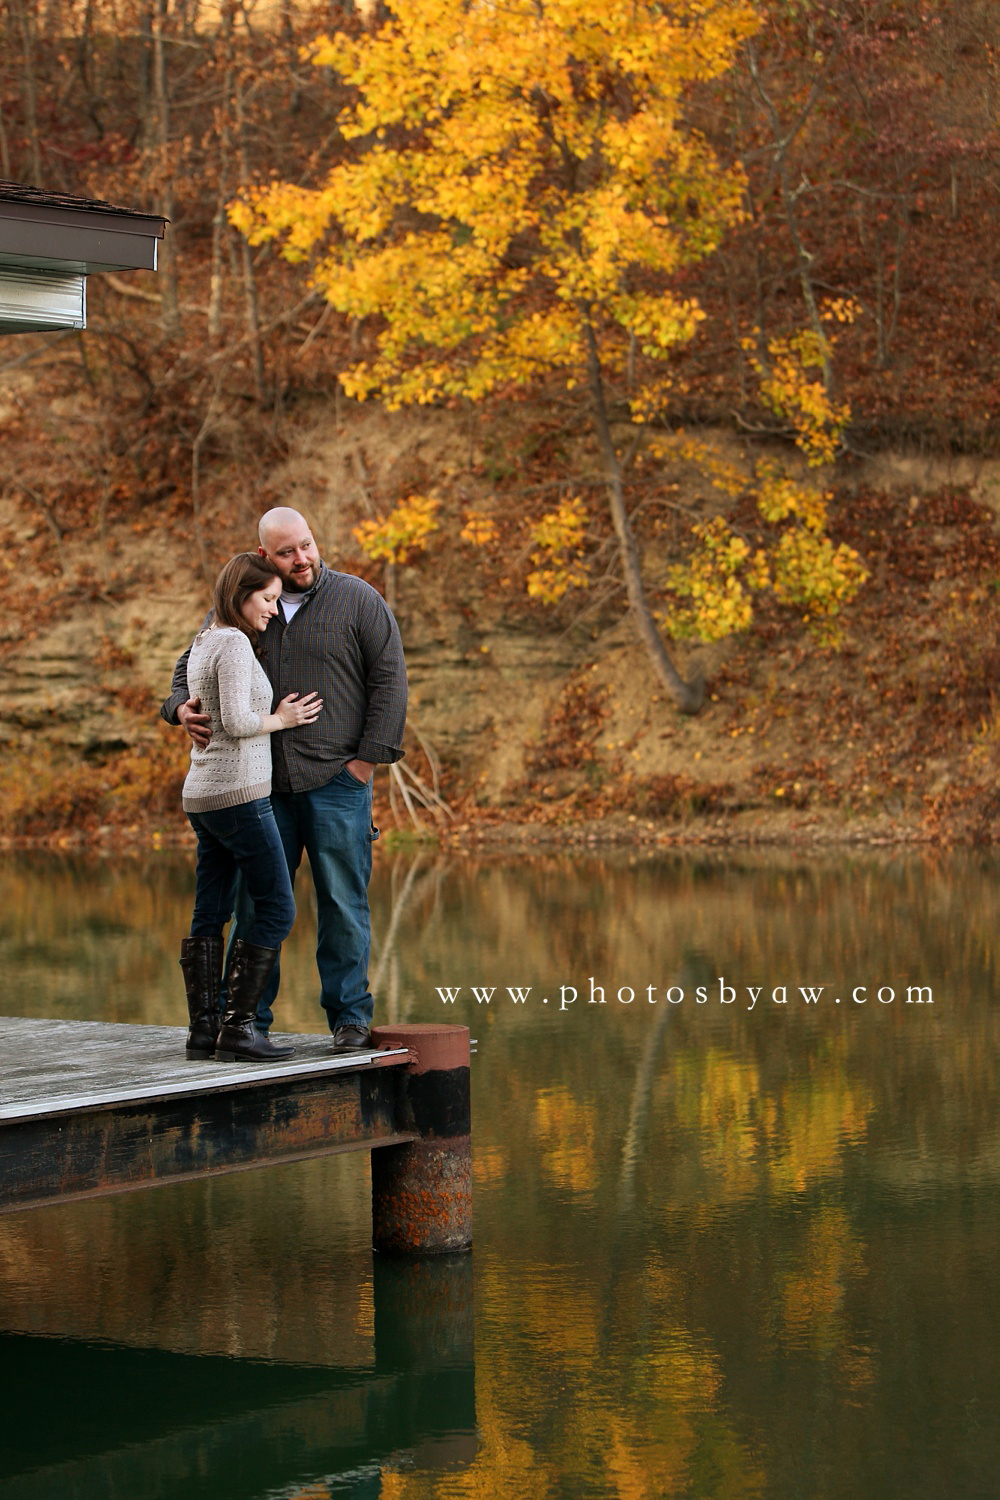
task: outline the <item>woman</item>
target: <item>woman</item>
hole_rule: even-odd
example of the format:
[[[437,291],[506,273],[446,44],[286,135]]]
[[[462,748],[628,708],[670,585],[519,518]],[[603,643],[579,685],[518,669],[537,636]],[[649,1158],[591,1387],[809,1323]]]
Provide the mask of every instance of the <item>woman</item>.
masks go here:
[[[190,768],[183,786],[183,806],[196,833],[198,846],[195,902],[189,937],[182,942],[181,960],[190,1015],[187,1056],[267,1061],[292,1055],[293,1048],[274,1045],[254,1027],[257,1004],[296,912],[284,854],[269,799],[271,783],[270,733],[312,722],[323,709],[317,694],[288,694],[271,714],[272,687],[255,653],[256,643],[277,611],[282,582],[264,557],[246,552],[229,560],[216,581],[211,620],[195,639],[187,663],[188,685],[211,718],[211,737],[206,749],[192,748]],[[219,997],[223,960],[223,929],[232,914],[238,872],[243,876],[254,907],[254,922],[245,936],[234,940],[229,957],[227,985],[220,1030]]]

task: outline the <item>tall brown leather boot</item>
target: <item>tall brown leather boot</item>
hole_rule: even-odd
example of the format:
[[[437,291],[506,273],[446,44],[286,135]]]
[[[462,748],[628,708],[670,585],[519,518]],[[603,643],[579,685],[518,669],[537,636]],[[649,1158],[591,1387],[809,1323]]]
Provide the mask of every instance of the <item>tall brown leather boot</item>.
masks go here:
[[[286,1058],[294,1054],[294,1047],[275,1045],[254,1027],[257,1005],[277,957],[278,950],[250,944],[236,938],[229,955],[227,992],[221,1028],[216,1043],[215,1054],[216,1060],[233,1061],[237,1060],[268,1061]]]
[[[213,1056],[220,1027],[219,1000],[223,961],[223,945],[221,936],[208,937],[190,937],[182,940],[180,960],[187,998],[190,1025],[186,1045],[186,1056],[194,1058],[209,1058]]]

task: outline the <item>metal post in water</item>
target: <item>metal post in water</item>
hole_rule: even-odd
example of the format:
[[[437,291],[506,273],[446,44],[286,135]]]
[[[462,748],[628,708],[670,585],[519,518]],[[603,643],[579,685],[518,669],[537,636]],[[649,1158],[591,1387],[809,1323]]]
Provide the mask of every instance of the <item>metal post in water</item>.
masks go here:
[[[414,1024],[372,1028],[375,1046],[408,1047],[417,1059],[411,1066],[397,1071],[397,1123],[400,1130],[414,1131],[419,1138],[409,1143],[372,1149],[371,1156],[374,1249],[381,1252],[440,1254],[470,1249],[472,1241],[470,1075],[469,1028],[455,1025]]]

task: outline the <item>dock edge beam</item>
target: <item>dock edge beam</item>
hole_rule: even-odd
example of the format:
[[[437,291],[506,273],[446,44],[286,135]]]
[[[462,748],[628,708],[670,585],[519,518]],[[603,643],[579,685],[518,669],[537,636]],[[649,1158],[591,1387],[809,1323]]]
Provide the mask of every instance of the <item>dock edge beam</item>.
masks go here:
[[[457,1025],[412,1024],[372,1028],[374,1044],[409,1048],[415,1059],[408,1067],[395,1070],[397,1129],[415,1132],[419,1139],[409,1143],[376,1148],[371,1151],[373,1249],[381,1252],[411,1254],[446,1254],[470,1249],[472,1242],[472,1187],[469,1029]]]

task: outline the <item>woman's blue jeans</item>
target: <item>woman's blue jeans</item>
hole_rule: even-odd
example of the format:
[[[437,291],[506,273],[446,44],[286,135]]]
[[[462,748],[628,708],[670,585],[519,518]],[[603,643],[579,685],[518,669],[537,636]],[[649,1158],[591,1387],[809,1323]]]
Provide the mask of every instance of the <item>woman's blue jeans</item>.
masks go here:
[[[252,944],[277,950],[291,929],[296,911],[286,859],[270,802],[266,797],[229,808],[187,814],[197,837],[196,894],[190,932],[191,937],[220,936],[234,910],[238,875],[250,896],[253,906],[251,923],[239,935]]]
[[[376,833],[372,825],[372,792],[370,783],[362,783],[345,769],[323,787],[299,793],[272,793],[271,802],[292,882],[304,852],[308,857],[316,895],[317,915],[317,962],[321,986],[320,1000],[331,1032],[344,1025],[370,1026],[375,1005],[367,983],[370,948],[370,920],[368,889],[372,865],[371,845]],[[257,1025],[264,1032],[272,1025],[272,1007],[280,979],[280,960],[275,965],[258,1006]],[[255,918],[256,906],[248,886],[237,891],[235,934],[245,938],[247,924]]]

